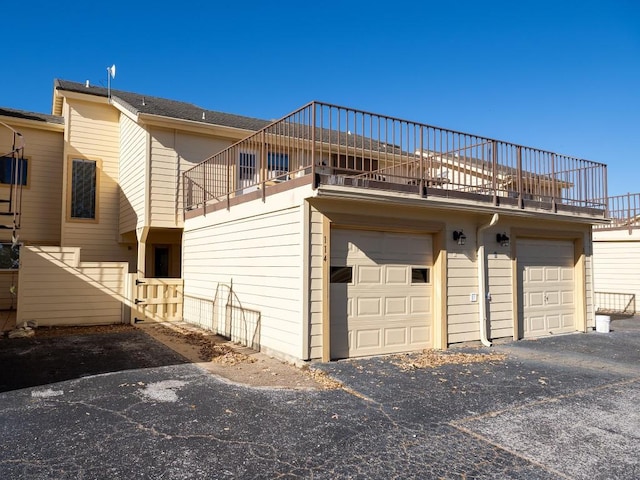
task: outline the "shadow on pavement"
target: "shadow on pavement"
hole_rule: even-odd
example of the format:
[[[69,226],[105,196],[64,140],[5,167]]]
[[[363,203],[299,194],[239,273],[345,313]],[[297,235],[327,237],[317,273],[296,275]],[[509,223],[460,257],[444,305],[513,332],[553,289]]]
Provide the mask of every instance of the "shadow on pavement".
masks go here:
[[[29,387],[45,385],[83,377],[127,370],[150,368],[189,363],[186,359],[140,331],[129,331],[116,333],[72,335],[38,338],[0,339],[0,393]]]

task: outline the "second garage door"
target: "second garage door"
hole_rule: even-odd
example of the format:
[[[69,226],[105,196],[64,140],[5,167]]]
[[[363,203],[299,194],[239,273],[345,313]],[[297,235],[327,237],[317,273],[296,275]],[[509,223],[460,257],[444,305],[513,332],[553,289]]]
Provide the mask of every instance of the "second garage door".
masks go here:
[[[574,252],[573,241],[553,240],[523,239],[517,242],[519,277],[522,287],[522,296],[520,318],[523,337],[527,338],[538,337],[553,334],[574,332],[576,328],[576,318]]]
[[[432,258],[432,238],[428,235],[337,229],[331,229],[331,284],[330,299],[331,355],[332,359],[403,352],[431,347],[432,342],[431,328],[432,322],[431,308],[432,286],[431,274]]]

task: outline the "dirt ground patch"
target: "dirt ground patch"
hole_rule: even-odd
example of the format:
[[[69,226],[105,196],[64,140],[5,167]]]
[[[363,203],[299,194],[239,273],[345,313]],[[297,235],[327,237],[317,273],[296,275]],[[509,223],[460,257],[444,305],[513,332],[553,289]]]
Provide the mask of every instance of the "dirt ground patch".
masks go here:
[[[235,383],[258,387],[306,389],[333,389],[343,387],[340,383],[330,378],[327,374],[308,365],[298,366],[275,359],[264,354],[236,344],[212,333],[184,323],[151,323],[135,325],[72,326],[56,327],[38,327],[33,329],[33,338],[47,338],[63,336],[131,332],[140,330],[181,355],[189,361],[214,374]]]
[[[201,367],[210,372],[233,382],[256,387],[323,389],[341,388],[341,384],[330,378],[323,372],[305,365],[301,367],[278,360],[261,353],[233,343],[224,338],[198,328],[180,323],[154,323],[135,326],[149,335]]]

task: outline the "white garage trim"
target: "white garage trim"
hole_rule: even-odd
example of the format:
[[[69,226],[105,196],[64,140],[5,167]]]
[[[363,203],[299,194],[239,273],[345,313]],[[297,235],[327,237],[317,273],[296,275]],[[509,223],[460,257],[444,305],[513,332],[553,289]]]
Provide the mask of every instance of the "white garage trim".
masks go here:
[[[433,346],[433,248],[431,235],[380,231],[331,228],[330,274],[333,278],[330,287],[330,353],[332,358],[340,358],[395,353],[427,348]]]

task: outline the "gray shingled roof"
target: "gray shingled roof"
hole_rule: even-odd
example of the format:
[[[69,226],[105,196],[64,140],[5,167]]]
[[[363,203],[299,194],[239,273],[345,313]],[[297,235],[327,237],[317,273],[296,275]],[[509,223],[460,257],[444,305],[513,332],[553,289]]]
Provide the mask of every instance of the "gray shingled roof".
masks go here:
[[[151,114],[170,118],[194,121],[205,124],[218,125],[256,131],[270,124],[271,122],[259,119],[209,110],[190,103],[183,102],[119,90],[111,89],[111,98],[133,113]],[[86,87],[85,84],[63,80],[55,79],[55,89],[60,90],[86,94],[104,97],[108,96],[107,88],[95,86]]]
[[[39,113],[20,110],[13,109],[4,107],[0,107],[0,116],[4,116],[28,120],[51,123],[61,124],[65,123],[63,117]]]

